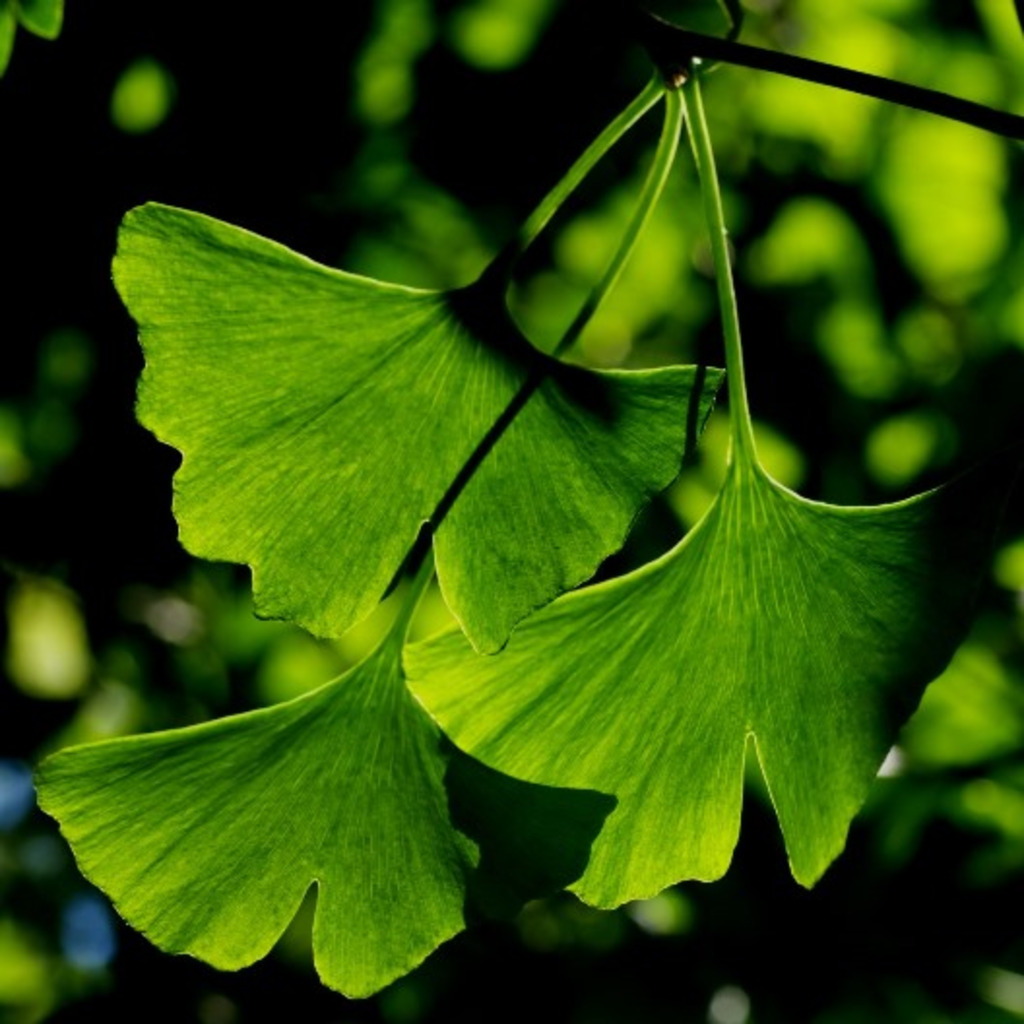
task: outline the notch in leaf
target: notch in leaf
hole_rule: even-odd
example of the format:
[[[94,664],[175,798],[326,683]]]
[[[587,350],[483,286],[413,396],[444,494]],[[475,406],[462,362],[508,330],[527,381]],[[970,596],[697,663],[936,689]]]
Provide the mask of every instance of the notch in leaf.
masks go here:
[[[573,888],[586,900],[603,907],[651,895],[680,879],[716,879],[727,869],[739,832],[744,758],[752,740],[780,822],[793,875],[811,886],[843,848],[849,827],[903,721],[954,653],[969,624],[975,595],[987,572],[1001,509],[1021,460],[1019,453],[1000,458],[945,487],[891,506],[846,509],[808,501],[772,481],[757,461],[745,391],[738,327],[713,161],[695,73],[684,87],[709,219],[725,328],[733,448],[727,480],[708,514],[672,552],[631,575],[563,597],[524,623],[501,655],[480,659],[456,633],[408,649],[407,668],[414,691],[457,744],[493,767],[529,781],[597,789],[619,799],[582,878]]]
[[[712,880],[726,872],[738,835],[745,750],[752,738],[781,824],[794,876],[811,886],[842,849],[848,829],[903,721],[952,656],[969,623],[974,596],[987,570],[994,532],[1013,467],[998,462],[945,488],[894,506],[842,509],[805,501],[776,484],[756,465],[734,466],[712,510],[673,552],[634,574],[563,597],[522,624],[501,654],[482,659],[454,632],[406,652],[412,689],[457,744],[485,763],[520,778],[552,785],[587,787],[616,796],[618,803],[575,890],[587,901],[604,907],[652,895],[682,878]]]
[[[592,551],[634,512],[629,502],[672,461],[706,416],[719,375],[686,369],[643,375],[593,375],[538,356],[502,317],[492,320],[480,285],[449,297],[386,285],[323,268],[266,240],[196,214],[150,205],[127,217],[115,269],[119,288],[140,322],[149,360],[140,391],[140,415],[153,429],[187,449],[176,498],[186,540],[205,555],[243,558],[256,551],[271,609],[332,632],[365,605],[368,582],[382,590],[407,552],[401,531],[441,505],[451,508],[440,529],[455,532],[450,563],[476,553],[467,577],[448,577],[457,594],[484,584],[509,542],[545,543],[537,521],[516,522],[515,511],[537,501],[549,514],[547,528],[572,525],[577,547]],[[537,787],[498,775],[453,748],[406,689],[400,662],[405,626],[433,568],[424,560],[403,613],[380,650],[344,677],[297,701],[200,726],[62,751],[43,763],[37,774],[41,805],[59,820],[85,873],[112,896],[123,915],[161,947],[229,968],[249,964],[269,951],[315,880],[320,899],[314,931],[315,960],[326,983],[353,996],[368,995],[411,968],[477,912],[504,912],[578,877],[612,801],[607,796]],[[623,261],[673,161],[680,109],[673,96],[654,171],[619,256]],[[526,227],[538,231],[557,204],[550,197]],[[662,91],[648,88],[629,115],[635,119]],[[593,498],[604,521],[575,523]],[[614,262],[591,307],[616,274]]]
[[[538,787],[501,776],[454,749],[407,690],[399,661],[406,617],[374,654],[343,677],[289,703],[188,728],[71,748],[44,760],[36,775],[42,808],[58,819],[85,875],[109,894],[126,920],[167,952],[191,954],[221,969],[238,969],[264,957],[294,917],[311,883],[318,887],[313,954],[323,983],[352,997],[367,997],[410,969],[479,914],[511,914],[527,900],[556,891],[580,876],[592,842],[614,802],[604,795]],[[426,562],[419,584],[430,578]]]
[[[479,650],[495,651],[522,617],[588,577],[622,543],[641,505],[671,481],[710,410],[722,373],[689,366],[642,372],[594,372],[565,365],[534,350],[515,328],[504,306],[502,270],[531,240],[602,153],[665,92],[653,82],[588,150],[532,217],[515,245],[476,284],[453,294],[419,291],[331,270],[254,234],[198,214],[159,205],[146,205],[126,215],[113,268],[117,288],[139,327],[146,358],[137,411],[142,423],[185,455],[175,479],[175,511],[184,545],[200,557],[251,564],[258,612],[292,620],[320,636],[336,636],[373,609],[400,568],[425,521],[434,521],[439,579],[447,601]],[[621,250],[574,330],[578,331],[612,282],[653,207],[674,158],[681,116],[672,97],[651,174]]]

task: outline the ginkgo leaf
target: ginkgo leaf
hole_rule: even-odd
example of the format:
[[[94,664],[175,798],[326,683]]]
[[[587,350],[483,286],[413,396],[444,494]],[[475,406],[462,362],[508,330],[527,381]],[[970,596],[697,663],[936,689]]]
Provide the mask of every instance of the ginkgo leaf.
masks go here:
[[[995,528],[1012,473],[999,461],[940,489],[898,504],[873,508],[843,508],[807,501],[773,482],[758,466],[736,461],[711,511],[670,554],[630,575],[565,596],[524,622],[500,656],[478,657],[456,632],[406,650],[412,688],[456,744],[499,770],[534,782],[597,789],[618,799],[576,892],[601,907],[651,895],[684,878],[711,880],[724,874],[739,834],[744,758],[752,740],[779,819],[793,873],[804,885],[812,885],[841,850],[850,824],[905,718],[950,659],[969,624],[973,601],[989,563]]]
[[[62,27],[63,13],[63,0],[0,0],[0,76],[3,75],[10,61],[18,24],[36,35],[51,40],[58,36]]]
[[[410,685],[455,743],[494,768],[533,782],[598,789],[619,800],[575,889],[585,900],[605,907],[648,896],[681,879],[715,879],[725,872],[739,836],[744,759],[753,744],[780,823],[793,875],[810,887],[843,848],[849,827],[899,729],[931,680],[946,666],[968,626],[976,592],[987,571],[998,519],[1021,458],[1016,453],[931,492],[888,507],[844,508],[808,501],[771,480],[757,459],[746,392],[738,319],[721,200],[700,93],[701,70],[693,65],[682,88],[711,236],[729,377],[732,453],[724,486],[702,521],[669,554],[631,575],[563,597],[523,623],[501,655],[479,658],[458,634],[449,634],[407,651]]]
[[[251,564],[258,611],[265,616],[291,619],[319,635],[336,635],[373,609],[407,555],[424,521],[435,520],[439,579],[451,606],[480,650],[498,649],[518,619],[589,576],[623,541],[640,506],[672,480],[710,409],[722,373],[686,366],[634,373],[599,373],[567,366],[538,353],[516,331],[488,280],[454,293],[417,291],[332,270],[251,233],[198,214],[151,204],[126,215],[114,268],[116,285],[140,328],[146,363],[139,394],[138,416],[158,437],[185,453],[175,481],[175,509],[184,545],[197,556]],[[522,412],[469,476],[477,449],[519,394],[529,394]]]
[[[289,703],[193,727],[68,749],[45,760],[36,775],[42,809],[58,819],[84,873],[110,896],[125,919],[165,951],[191,954],[223,970],[244,967],[265,956],[293,918],[312,883],[318,892],[313,941],[316,966],[325,984],[355,998],[367,996],[408,971],[479,913],[510,913],[528,899],[559,889],[581,874],[592,841],[614,801],[602,795],[547,789],[505,778],[457,752],[408,693],[401,675],[399,644],[391,642],[340,679]]]

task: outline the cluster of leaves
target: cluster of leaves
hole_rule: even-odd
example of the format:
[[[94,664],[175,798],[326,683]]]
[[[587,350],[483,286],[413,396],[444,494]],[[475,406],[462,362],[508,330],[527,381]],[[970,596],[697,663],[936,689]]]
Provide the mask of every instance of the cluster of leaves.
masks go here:
[[[464,628],[405,652],[410,684],[433,718],[408,693],[402,661],[405,627],[430,563],[420,566],[409,606],[381,647],[348,675],[293,703],[190,729],[63,752],[40,769],[42,804],[59,818],[84,870],[112,895],[125,917],[164,947],[233,968],[262,956],[287,925],[311,881],[319,886],[315,958],[327,984],[363,996],[410,968],[470,917],[564,885],[601,907],[650,894],[682,878],[717,878],[737,841],[744,749],[754,740],[798,880],[812,884],[835,856],[900,723],[950,657],[967,624],[1009,475],[1001,463],[942,490],[884,509],[840,509],[804,501],[773,482],[758,462],[750,430],[714,174],[695,78],[686,95],[723,294],[734,445],[728,480],[704,521],[667,557],[624,578],[548,602],[588,577],[622,541],[639,507],[671,480],[705,420],[721,374],[696,367],[604,375],[567,366],[533,351],[504,312],[504,265],[457,294],[421,293],[332,271],[244,231],[187,211],[147,205],[125,218],[114,274],[139,329],[148,361],[139,399],[142,422],[186,456],[176,479],[176,511],[187,547],[202,556],[251,564],[259,610],[334,636],[370,612],[415,548],[421,524],[430,522],[442,591]],[[665,135],[674,145],[681,99],[669,90]]]

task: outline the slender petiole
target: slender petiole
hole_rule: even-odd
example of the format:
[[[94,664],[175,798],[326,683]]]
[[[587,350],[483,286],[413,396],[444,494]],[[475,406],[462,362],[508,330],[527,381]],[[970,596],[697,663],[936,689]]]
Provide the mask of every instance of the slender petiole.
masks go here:
[[[723,331],[726,369],[729,392],[729,410],[735,458],[743,463],[756,465],[757,461],[746,389],[738,311],[729,252],[728,239],[712,145],[705,116],[700,85],[700,62],[694,59],[682,89],[686,110],[689,135],[697,166],[706,218],[708,224]]]
[[[663,190],[676,155],[683,118],[682,100],[677,89],[666,86],[659,75],[641,96],[591,145],[592,157],[583,156],[528,222],[518,237],[526,238],[540,229],[572,188],[562,188],[578,169],[580,178],[635,119],[662,97],[666,96],[665,120],[656,153],[633,215],[605,273],[593,289],[567,331],[553,351],[556,357],[564,352],[575,342],[618,278],[648,220]],[[478,467],[546,378],[548,367],[543,362],[535,365],[515,396],[472,453],[461,472],[440,501],[432,518],[436,530]],[[500,266],[496,260],[490,268]]]
[[[660,75],[656,74],[640,94],[615,118],[605,128],[573,164],[565,175],[545,197],[525,221],[516,235],[495,258],[494,264],[509,268],[516,262],[536,239],[564,202],[581,183],[600,160],[663,96],[664,90]]]
[[[676,156],[683,122],[684,109],[679,90],[660,83],[659,88],[666,96],[666,104],[664,122],[656,153],[631,219],[603,276],[589,294],[583,306],[553,352],[557,357],[573,345],[617,281],[649,220],[665,186]]]
[[[400,648],[404,645],[411,622],[423,596],[434,574],[435,566],[432,547],[427,546],[422,558],[410,582],[409,588],[397,615],[389,630],[385,643],[394,643]]]

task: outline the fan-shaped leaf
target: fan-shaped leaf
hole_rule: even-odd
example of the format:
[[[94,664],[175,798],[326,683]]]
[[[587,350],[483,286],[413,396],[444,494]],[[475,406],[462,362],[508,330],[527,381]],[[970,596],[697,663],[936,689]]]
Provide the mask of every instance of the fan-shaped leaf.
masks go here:
[[[36,777],[43,809],[58,818],[85,874],[111,896],[123,917],[166,951],[190,953],[222,969],[242,968],[265,955],[290,922],[311,883],[319,889],[313,940],[315,960],[324,983],[351,996],[367,996],[412,968],[438,945],[462,929],[473,912],[509,913],[525,900],[563,887],[581,874],[591,843],[614,801],[601,795],[546,789],[504,778],[455,750],[405,689],[396,643],[389,643],[347,675],[293,702],[189,728],[68,749],[45,760]]]
[[[436,520],[439,579],[454,610],[480,649],[497,649],[520,617],[591,575],[603,558],[620,546],[639,507],[672,479],[709,410],[722,373],[687,366],[639,373],[596,373],[566,366],[535,352],[510,324],[500,294],[486,282],[451,294],[411,290],[331,270],[248,232],[197,214],[150,204],[127,215],[114,268],[117,287],[140,327],[147,363],[140,388],[139,417],[157,436],[185,452],[176,480],[175,509],[185,546],[202,557],[252,564],[258,610],[264,615],[291,619],[320,635],[336,635],[372,610],[401,565],[425,520]],[[491,431],[519,394],[524,409],[502,437]]]
[[[745,750],[752,738],[778,815],[794,875],[804,885],[812,885],[842,849],[849,825],[906,716],[952,655],[968,624],[973,599],[987,567],[997,518],[1013,472],[998,461],[945,487],[895,505],[872,508],[842,508],[805,501],[772,481],[757,465],[737,460],[716,503],[697,527],[667,556],[631,575],[563,597],[524,623],[500,656],[479,658],[455,632],[406,651],[412,688],[456,743],[495,768],[534,782],[598,789],[619,799],[576,891],[601,907],[651,895],[682,878],[713,879],[725,873],[738,835]]]

